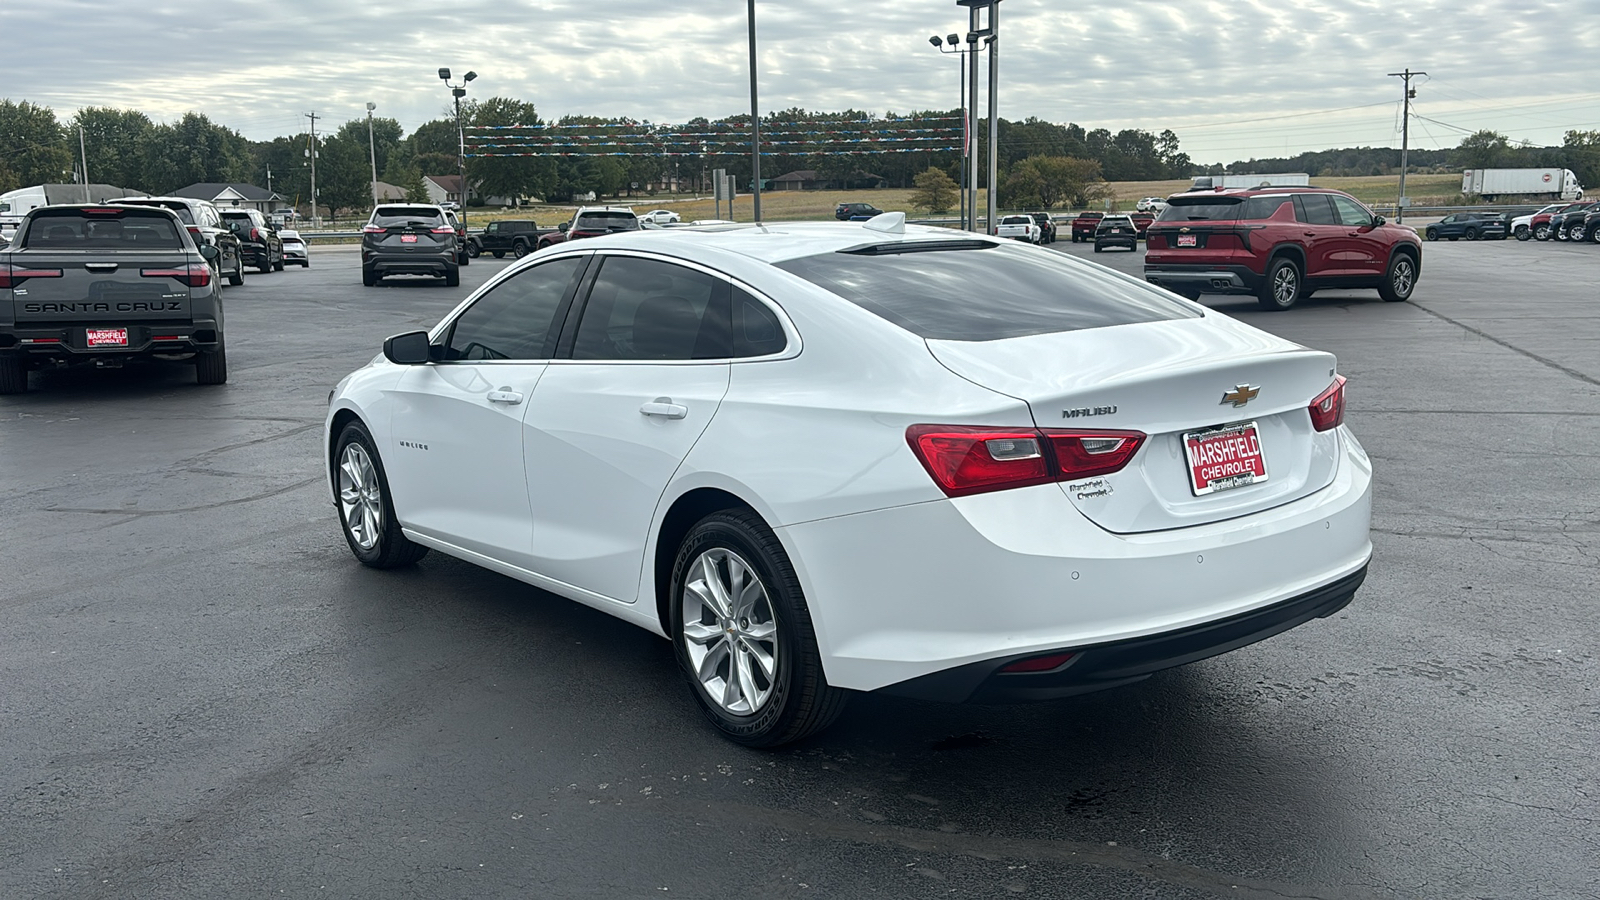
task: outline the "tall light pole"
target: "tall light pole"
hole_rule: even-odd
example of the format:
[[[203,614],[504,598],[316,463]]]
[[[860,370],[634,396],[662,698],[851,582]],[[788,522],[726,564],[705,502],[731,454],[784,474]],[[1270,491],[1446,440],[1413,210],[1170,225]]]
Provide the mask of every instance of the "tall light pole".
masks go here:
[[[438,73],[439,77],[451,90],[455,107],[455,116],[458,128],[458,167],[460,210],[460,221],[464,230],[467,224],[467,184],[465,176],[464,130],[462,125],[460,104],[462,99],[466,94],[466,84],[474,80],[478,75],[472,70],[464,74],[461,85],[450,84],[451,71],[447,68],[439,68]]]
[[[929,42],[943,54],[959,56],[960,70],[959,87],[963,134],[960,173],[960,212],[961,228],[971,230],[971,224],[968,219],[968,158],[971,151],[971,134],[967,106],[967,73],[968,57],[973,50],[961,49],[959,34],[951,34],[944,38],[937,36],[930,37]],[[949,44],[950,50],[942,49],[945,42]]]
[[[1403,223],[1404,205],[1407,201],[1405,186],[1408,163],[1409,125],[1409,101],[1416,96],[1416,91],[1410,86],[1411,78],[1421,75],[1426,75],[1426,72],[1412,72],[1408,67],[1401,73],[1388,73],[1388,77],[1403,77],[1403,100],[1404,108],[1402,132],[1402,161],[1399,185],[1399,198],[1396,205],[1396,223]]]
[[[998,20],[998,9],[1000,0],[989,0],[989,36],[987,42],[989,53],[989,76],[988,113],[989,127],[987,213],[986,224],[990,231],[996,230],[997,221],[998,130],[998,105],[997,100],[998,78]]]
[[[747,0],[747,14],[749,49],[750,87],[752,123],[752,172],[753,216],[756,223],[761,223],[761,176],[760,121],[757,97],[757,68],[756,45],[755,0]]]
[[[367,121],[369,128],[369,150],[372,176],[371,183],[373,204],[375,208],[379,202],[377,185],[378,179],[375,157],[375,142],[373,128],[373,113],[376,104],[367,101],[366,105],[367,115]]]
[[[318,217],[316,181],[316,168],[317,150],[315,124],[318,115],[315,111],[305,114],[310,120],[310,145],[306,151],[310,167],[310,179],[311,223],[314,230],[318,224]]]
[[[957,5],[965,7],[969,10],[969,28],[966,36],[969,64],[968,68],[970,104],[966,119],[968,138],[972,147],[968,162],[968,213],[971,220],[967,230],[977,231],[978,156],[977,149],[978,63],[979,40],[986,34],[981,29],[980,10],[989,4],[989,0],[957,0]]]

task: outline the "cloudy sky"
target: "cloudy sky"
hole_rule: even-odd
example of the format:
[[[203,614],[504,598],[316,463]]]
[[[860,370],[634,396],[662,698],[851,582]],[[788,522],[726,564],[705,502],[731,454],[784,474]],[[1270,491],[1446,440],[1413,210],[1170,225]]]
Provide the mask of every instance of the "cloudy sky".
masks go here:
[[[323,115],[319,128],[362,116],[368,100],[409,129],[439,114],[450,98],[434,72],[442,66],[478,72],[474,96],[508,95],[534,101],[544,117],[578,113],[671,122],[748,110],[745,0],[141,0],[3,0],[0,5],[6,96],[52,105],[64,118],[85,104],[134,107],[165,120],[195,109],[258,140],[304,130],[307,110]],[[1001,9],[1001,114],[1112,128],[1175,129],[1193,159],[1212,162],[1337,146],[1398,144],[1400,83],[1384,74],[1407,67],[1430,73],[1418,82],[1413,146],[1453,146],[1465,132],[1487,127],[1536,144],[1558,143],[1567,128],[1600,129],[1600,88],[1589,51],[1600,48],[1600,0],[1124,0],[1116,5],[1080,0],[1004,0]],[[948,0],[757,0],[762,110],[864,108],[878,113],[957,105],[958,63],[933,51],[928,35],[964,31],[966,12]]]

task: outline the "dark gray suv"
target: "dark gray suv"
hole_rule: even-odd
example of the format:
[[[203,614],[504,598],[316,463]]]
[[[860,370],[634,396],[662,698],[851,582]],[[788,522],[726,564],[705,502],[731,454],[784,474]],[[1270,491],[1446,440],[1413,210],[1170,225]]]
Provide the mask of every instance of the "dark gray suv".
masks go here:
[[[442,207],[436,205],[407,203],[376,206],[363,231],[362,252],[363,284],[374,287],[382,278],[394,275],[418,275],[442,277],[448,286],[459,286],[459,258],[462,251],[457,233]]]

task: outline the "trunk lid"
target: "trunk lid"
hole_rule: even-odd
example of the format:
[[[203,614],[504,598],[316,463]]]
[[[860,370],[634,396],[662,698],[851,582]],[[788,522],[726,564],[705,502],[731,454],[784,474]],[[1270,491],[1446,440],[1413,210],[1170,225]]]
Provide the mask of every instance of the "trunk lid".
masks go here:
[[[1331,354],[1310,350],[1218,315],[1201,318],[1139,323],[982,342],[927,340],[930,351],[943,365],[970,381],[1029,403],[1037,426],[1045,429],[1136,430],[1149,436],[1127,467],[1115,473],[1060,484],[1066,499],[1090,520],[1113,533],[1137,533],[1198,525],[1253,513],[1299,499],[1330,484],[1336,473],[1339,450],[1336,431],[1316,432],[1307,408],[1334,380],[1335,359]],[[1198,494],[1193,484],[1185,435],[1254,422],[1267,477],[1239,486]],[[1241,407],[1233,405],[1242,395],[1250,395]]]

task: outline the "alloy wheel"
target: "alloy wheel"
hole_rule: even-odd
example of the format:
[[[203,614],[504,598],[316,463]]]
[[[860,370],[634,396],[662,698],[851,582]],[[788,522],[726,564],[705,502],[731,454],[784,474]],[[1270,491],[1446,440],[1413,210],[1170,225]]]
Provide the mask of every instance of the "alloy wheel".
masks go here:
[[[382,495],[378,477],[370,456],[359,443],[350,443],[344,448],[338,471],[338,485],[341,510],[346,527],[353,541],[363,550],[371,550],[377,543],[383,527],[383,512]]]
[[[1273,287],[1273,298],[1279,306],[1287,306],[1293,303],[1298,294],[1298,274],[1292,265],[1284,265],[1274,274]]]
[[[741,556],[721,546],[703,551],[689,569],[681,598],[684,646],[698,682],[707,697],[725,712],[737,716],[751,716],[760,711],[772,697],[779,663],[778,627],[770,597],[756,572]]]
[[[1408,257],[1400,256],[1395,262],[1393,274],[1391,283],[1395,294],[1401,297],[1408,297],[1414,285],[1415,269]]]

